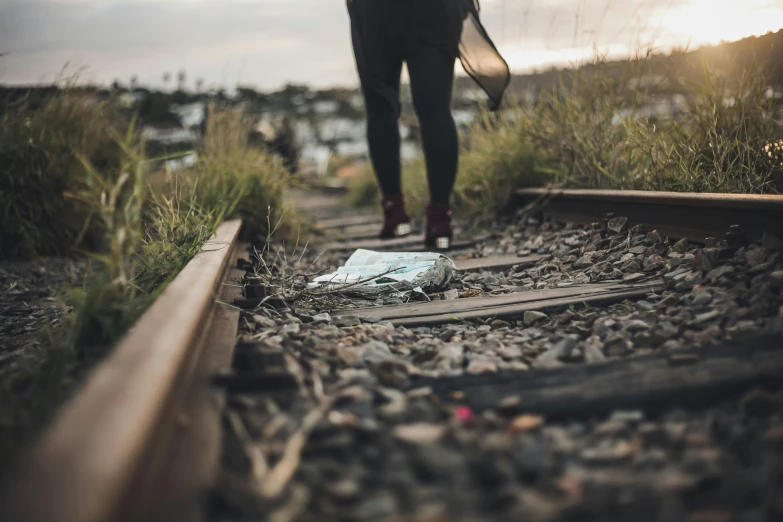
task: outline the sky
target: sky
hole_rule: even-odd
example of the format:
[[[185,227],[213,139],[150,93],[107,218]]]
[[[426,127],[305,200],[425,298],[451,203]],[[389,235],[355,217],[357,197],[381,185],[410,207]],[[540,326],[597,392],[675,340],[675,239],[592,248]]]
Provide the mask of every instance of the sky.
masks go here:
[[[358,85],[352,54],[345,0],[0,0],[0,56],[0,84],[46,83],[76,74],[83,82],[108,84],[115,80],[127,84],[134,74],[141,85],[164,87],[163,74],[169,72],[174,79],[182,69],[187,73],[187,86],[192,88],[200,77],[206,87],[232,88],[239,84],[270,91],[292,82],[320,87]],[[783,29],[783,0],[481,0],[483,22],[514,71],[522,72],[577,63],[592,56],[595,48],[611,57],[627,56],[650,44],[662,52],[675,47],[697,47]]]

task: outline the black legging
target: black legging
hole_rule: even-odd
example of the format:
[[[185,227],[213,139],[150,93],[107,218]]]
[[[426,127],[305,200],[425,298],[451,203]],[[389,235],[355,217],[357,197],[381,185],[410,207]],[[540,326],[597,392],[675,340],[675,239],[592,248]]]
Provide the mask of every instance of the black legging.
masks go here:
[[[430,44],[424,41],[409,42],[417,36],[406,33],[405,20],[394,19],[401,9],[387,11],[384,17],[375,12],[358,11],[366,5],[357,3],[357,12],[352,12],[354,44],[367,113],[367,132],[371,161],[383,193],[387,197],[398,195],[402,191],[401,180],[400,139],[398,122],[400,109],[399,104],[400,77],[403,62],[407,62],[414,105],[420,124],[431,199],[431,203],[448,203],[456,178],[458,167],[458,134],[451,110],[455,56],[442,46]],[[460,20],[443,19],[444,30],[451,30]]]

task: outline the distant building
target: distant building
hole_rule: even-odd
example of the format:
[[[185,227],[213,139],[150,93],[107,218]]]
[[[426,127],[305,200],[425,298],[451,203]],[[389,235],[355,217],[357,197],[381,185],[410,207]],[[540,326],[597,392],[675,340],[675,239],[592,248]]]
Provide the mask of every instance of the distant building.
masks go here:
[[[205,121],[207,112],[205,103],[201,102],[200,102],[181,105],[172,105],[170,110],[179,117],[183,127],[187,128],[200,127]]]

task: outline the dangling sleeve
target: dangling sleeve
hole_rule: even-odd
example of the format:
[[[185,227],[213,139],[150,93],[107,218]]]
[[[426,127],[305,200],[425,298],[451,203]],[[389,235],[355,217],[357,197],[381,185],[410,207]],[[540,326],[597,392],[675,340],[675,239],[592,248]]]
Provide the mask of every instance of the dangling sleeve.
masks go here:
[[[499,109],[505,92],[511,80],[511,73],[508,65],[495,46],[481,23],[479,16],[479,0],[462,0],[467,10],[467,15],[464,21],[462,34],[459,48],[460,52],[460,60],[465,71],[485,92],[488,96],[490,101],[490,110],[495,111]]]

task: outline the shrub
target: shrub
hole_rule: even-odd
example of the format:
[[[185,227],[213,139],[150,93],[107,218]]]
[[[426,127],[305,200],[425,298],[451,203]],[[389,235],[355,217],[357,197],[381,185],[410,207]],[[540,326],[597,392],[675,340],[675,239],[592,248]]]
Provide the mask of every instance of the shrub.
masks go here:
[[[80,156],[102,170],[116,172],[122,154],[116,143],[128,121],[108,102],[99,100],[88,94],[67,90],[46,99],[38,109],[22,104],[4,112],[0,118],[0,258],[30,258],[39,255],[58,255],[66,252],[77,244],[92,245],[101,234],[100,230],[91,228],[93,209],[69,197],[84,190],[85,179]]]

